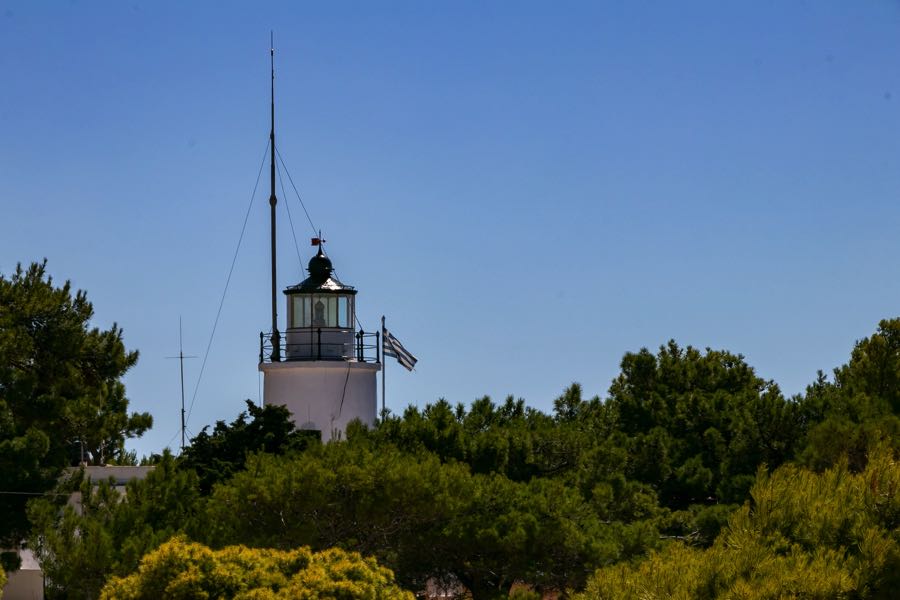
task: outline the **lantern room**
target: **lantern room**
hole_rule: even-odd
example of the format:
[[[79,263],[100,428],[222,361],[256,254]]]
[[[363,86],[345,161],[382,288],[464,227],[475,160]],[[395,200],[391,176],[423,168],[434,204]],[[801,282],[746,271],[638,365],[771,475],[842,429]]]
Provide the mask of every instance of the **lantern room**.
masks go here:
[[[309,277],[300,283],[284,290],[287,300],[288,327],[286,333],[285,360],[355,360],[358,353],[355,324],[355,298],[357,290],[340,282],[334,274],[331,260],[325,255],[320,244],[317,254],[308,263]]]

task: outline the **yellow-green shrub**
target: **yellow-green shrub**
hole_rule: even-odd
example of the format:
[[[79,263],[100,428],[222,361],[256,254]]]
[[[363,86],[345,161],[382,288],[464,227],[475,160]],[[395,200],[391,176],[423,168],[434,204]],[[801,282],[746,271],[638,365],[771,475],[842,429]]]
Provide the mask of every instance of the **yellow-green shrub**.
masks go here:
[[[136,572],[126,577],[111,579],[100,594],[103,600],[132,600],[220,598],[255,600],[340,598],[368,600],[394,599],[413,600],[413,595],[400,589],[394,582],[393,572],[378,565],[373,559],[336,549],[315,553],[306,548],[285,551],[270,549],[253,549],[242,546],[230,546],[217,551],[177,536],[145,556]]]
[[[751,491],[752,500],[735,512],[712,547],[703,551],[677,543],[635,565],[621,564],[598,570],[579,599],[715,598],[752,599],[773,598],[888,598],[900,585],[900,465],[889,451],[877,451],[871,456],[864,472],[855,475],[845,463],[819,474],[789,464],[768,475],[761,471]]]

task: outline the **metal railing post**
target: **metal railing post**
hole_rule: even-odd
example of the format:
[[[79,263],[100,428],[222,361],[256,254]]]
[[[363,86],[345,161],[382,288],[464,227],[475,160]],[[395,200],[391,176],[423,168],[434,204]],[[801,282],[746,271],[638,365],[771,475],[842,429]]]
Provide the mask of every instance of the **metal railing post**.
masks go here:
[[[317,360],[321,360],[321,328],[317,328]]]
[[[259,362],[262,363],[264,362],[264,336],[263,332],[260,332],[260,355]]]

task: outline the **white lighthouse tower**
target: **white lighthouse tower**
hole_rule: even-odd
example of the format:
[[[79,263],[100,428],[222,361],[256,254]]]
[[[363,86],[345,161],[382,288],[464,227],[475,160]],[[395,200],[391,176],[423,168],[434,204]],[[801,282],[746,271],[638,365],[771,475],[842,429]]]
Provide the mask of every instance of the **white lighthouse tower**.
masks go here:
[[[332,263],[319,246],[318,252],[309,262],[307,279],[284,290],[287,300],[288,327],[280,350],[281,360],[274,360],[273,336],[261,335],[260,368],[264,375],[264,404],[284,405],[291,411],[295,425],[300,429],[320,431],[323,442],[341,436],[348,423],[355,419],[371,426],[377,417],[377,396],[376,375],[380,368],[377,334],[369,334],[356,330],[355,305],[357,290],[340,282],[334,274]]]
[[[357,290],[340,282],[335,275],[332,263],[323,250],[321,237],[313,239],[319,250],[308,263],[309,278],[284,290],[287,300],[287,328],[283,339],[278,330],[277,307],[275,212],[277,201],[275,190],[274,55],[272,48],[271,159],[270,179],[271,183],[270,208],[271,230],[271,306],[272,328],[270,334],[260,333],[259,369],[264,375],[263,404],[287,406],[298,429],[319,431],[322,441],[340,438],[350,422],[356,419],[370,426],[374,424],[377,414],[377,398],[376,375],[381,368],[379,335],[356,330],[355,302]]]

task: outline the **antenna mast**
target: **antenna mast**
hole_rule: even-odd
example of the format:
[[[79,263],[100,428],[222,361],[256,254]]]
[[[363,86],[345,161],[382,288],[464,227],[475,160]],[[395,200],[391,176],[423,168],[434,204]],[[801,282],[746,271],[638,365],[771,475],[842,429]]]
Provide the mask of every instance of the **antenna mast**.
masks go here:
[[[180,363],[181,404],[181,452],[184,453],[185,443],[185,433],[186,429],[185,418],[185,406],[183,362],[185,358],[198,358],[195,356],[184,356],[183,351],[182,320],[179,316],[179,355],[176,357],[165,357],[171,359],[178,358]]]
[[[270,206],[271,230],[271,302],[272,324],[272,347],[271,358],[272,362],[280,362],[280,336],[277,324],[277,284],[276,261],[276,206],[277,202],[276,193],[275,135],[274,72],[274,34],[270,30],[271,89],[271,122],[270,141],[271,155],[270,174],[271,190],[269,202]]]

